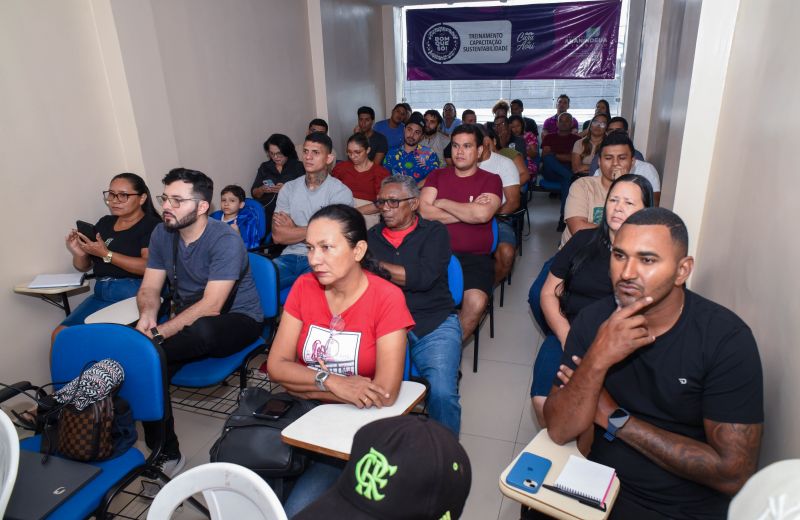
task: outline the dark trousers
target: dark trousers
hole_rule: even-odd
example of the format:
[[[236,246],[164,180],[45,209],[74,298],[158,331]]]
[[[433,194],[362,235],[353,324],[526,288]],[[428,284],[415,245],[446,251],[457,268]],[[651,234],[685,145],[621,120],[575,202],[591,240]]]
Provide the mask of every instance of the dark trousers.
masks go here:
[[[239,313],[227,313],[219,315],[200,318],[165,341],[162,346],[167,360],[167,375],[168,381],[185,365],[193,361],[211,357],[226,357],[239,351],[254,342],[262,332],[262,324],[250,317]],[[174,429],[174,421],[169,400],[165,402],[166,433],[163,452],[174,456],[179,453],[179,444]],[[143,422],[146,444],[152,450],[158,444],[158,422]]]
[[[542,160],[542,167],[540,170],[541,175],[548,180],[561,183],[561,197],[560,220],[563,220],[564,212],[564,208],[568,195],[573,176],[572,170],[557,160],[554,155],[545,155]]]

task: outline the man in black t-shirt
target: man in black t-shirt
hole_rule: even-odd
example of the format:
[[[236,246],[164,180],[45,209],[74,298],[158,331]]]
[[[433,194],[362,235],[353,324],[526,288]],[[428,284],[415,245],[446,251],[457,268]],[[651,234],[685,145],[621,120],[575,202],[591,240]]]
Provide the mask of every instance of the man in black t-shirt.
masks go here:
[[[684,288],[693,267],[694,258],[687,256],[688,240],[685,226],[679,217],[665,208],[647,208],[631,215],[615,236],[609,268],[615,295],[583,309],[571,326],[562,360],[564,365],[543,409],[551,438],[560,445],[574,439],[591,442],[590,459],[614,467],[621,482],[621,493],[611,514],[615,518],[725,518],[729,500],[756,470],[763,420],[763,391],[760,358],[751,330],[733,312]]]

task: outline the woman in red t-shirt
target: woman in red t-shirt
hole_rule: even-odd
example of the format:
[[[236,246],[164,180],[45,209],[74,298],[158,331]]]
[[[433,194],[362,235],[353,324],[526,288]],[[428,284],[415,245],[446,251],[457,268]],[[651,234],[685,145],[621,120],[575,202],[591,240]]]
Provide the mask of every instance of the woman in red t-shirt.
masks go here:
[[[389,171],[382,166],[371,161],[368,156],[370,150],[368,138],[362,133],[356,133],[349,138],[346,146],[348,161],[339,162],[332,171],[332,175],[346,185],[352,191],[356,208],[364,217],[368,229],[379,222],[379,211],[373,204],[376,199],[383,179],[390,175]]]
[[[298,278],[288,295],[277,334],[270,351],[267,365],[271,381],[281,385],[294,395],[302,398],[353,404],[359,408],[388,406],[396,401],[403,375],[407,332],[414,324],[401,289],[390,282],[365,270],[378,263],[368,258],[366,225],[362,216],[356,209],[345,205],[331,205],[318,210],[309,221],[305,240],[311,272]],[[333,485],[343,469],[342,461],[323,456],[312,457],[312,463],[298,479],[284,505],[287,516],[292,517]]]
[[[271,380],[282,385],[291,392],[305,398],[347,403],[362,407],[391,405],[396,399],[403,373],[407,332],[414,324],[401,290],[390,282],[367,271],[361,264],[367,264],[366,228],[362,216],[353,208],[343,205],[333,205],[321,209],[310,219],[307,231],[308,260],[313,272],[302,276],[295,282],[285,304],[280,326],[270,352],[267,366]]]

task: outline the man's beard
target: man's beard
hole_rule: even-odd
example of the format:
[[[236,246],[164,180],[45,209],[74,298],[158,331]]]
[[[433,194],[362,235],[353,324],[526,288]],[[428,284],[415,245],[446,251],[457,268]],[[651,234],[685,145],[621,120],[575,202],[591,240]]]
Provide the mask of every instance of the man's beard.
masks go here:
[[[437,130],[437,128],[429,129],[426,127],[423,131],[424,135],[427,136],[432,136],[436,134]]]
[[[419,144],[419,140],[415,142],[414,140],[405,139],[404,142],[406,146],[411,147],[415,147]]]
[[[173,231],[183,229],[187,227],[196,222],[198,217],[197,213],[194,211],[181,219],[170,222],[164,219],[164,226],[168,229]]]

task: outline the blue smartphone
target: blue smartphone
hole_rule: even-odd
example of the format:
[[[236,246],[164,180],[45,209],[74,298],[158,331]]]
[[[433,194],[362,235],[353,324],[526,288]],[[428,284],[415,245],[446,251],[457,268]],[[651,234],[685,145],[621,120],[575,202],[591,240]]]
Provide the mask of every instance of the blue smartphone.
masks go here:
[[[517,462],[508,474],[506,478],[506,483],[527,493],[537,493],[541,486],[552,464],[550,460],[528,452],[523,452],[520,456]]]

